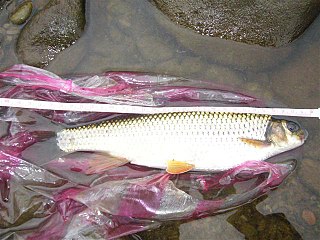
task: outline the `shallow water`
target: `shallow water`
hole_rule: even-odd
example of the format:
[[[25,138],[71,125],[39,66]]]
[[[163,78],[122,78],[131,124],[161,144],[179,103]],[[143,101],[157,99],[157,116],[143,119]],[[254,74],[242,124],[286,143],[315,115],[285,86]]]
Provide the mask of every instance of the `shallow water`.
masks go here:
[[[58,74],[96,73],[112,70],[126,70],[163,73],[198,79],[206,79],[222,84],[226,84],[253,94],[274,106],[287,106],[293,108],[317,108],[320,104],[320,18],[318,17],[302,36],[284,48],[278,49],[268,49],[207,37],[201,47],[211,54],[204,55],[197,45],[199,37],[172,23],[147,1],[136,0],[120,1],[115,0],[107,1],[87,1],[87,26],[84,34],[74,45],[59,54],[46,69]],[[303,149],[303,156],[296,169],[279,188],[259,200],[223,214],[186,222],[169,222],[159,229],[133,235],[123,239],[266,239],[270,238],[279,239],[276,229],[281,225],[282,235],[293,239],[316,239],[320,234],[320,187],[318,173],[320,169],[319,152],[320,128],[318,119],[302,119],[297,120],[309,131],[309,138]],[[20,30],[7,22],[6,12],[2,10],[0,20],[2,37],[0,58],[1,70],[20,61],[15,55],[14,44]],[[311,212],[316,216],[316,222],[312,225],[308,218]],[[8,29],[16,30],[15,34],[8,34]]]

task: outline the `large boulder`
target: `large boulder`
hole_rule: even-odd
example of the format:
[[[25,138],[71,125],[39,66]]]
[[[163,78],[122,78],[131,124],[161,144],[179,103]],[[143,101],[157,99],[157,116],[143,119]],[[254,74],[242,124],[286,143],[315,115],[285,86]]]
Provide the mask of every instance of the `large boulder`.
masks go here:
[[[199,1],[195,0],[153,0],[157,7],[173,21],[181,25],[191,29],[202,35],[212,36],[252,44],[257,44],[263,46],[282,46],[292,41],[304,31],[316,17],[320,11],[320,0],[304,0],[300,1],[288,0],[281,1],[275,0],[258,0],[254,1],[250,0],[244,0],[240,1],[208,0]]]
[[[43,67],[49,64],[50,61],[54,59],[57,54],[71,45],[80,37],[84,29],[85,23],[85,0],[70,0],[66,1],[60,0],[51,0],[45,7],[30,19],[21,32],[17,42],[16,49],[17,54],[22,61],[27,64],[39,67]]]

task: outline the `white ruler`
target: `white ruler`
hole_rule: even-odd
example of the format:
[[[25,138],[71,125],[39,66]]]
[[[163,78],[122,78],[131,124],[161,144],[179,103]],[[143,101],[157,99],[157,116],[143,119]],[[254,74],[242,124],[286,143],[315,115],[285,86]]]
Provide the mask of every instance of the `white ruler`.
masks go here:
[[[199,107],[155,107],[141,106],[121,105],[113,104],[91,103],[68,103],[44,101],[21,99],[0,98],[0,106],[7,107],[12,107],[34,109],[56,110],[71,111],[94,112],[102,112],[125,113],[146,114],[150,114],[172,112],[182,112],[199,111],[222,112],[247,113],[263,114],[283,116],[308,117],[316,117],[320,119],[320,108],[316,109],[301,109],[279,108],[268,108],[246,107],[213,107],[209,106]]]

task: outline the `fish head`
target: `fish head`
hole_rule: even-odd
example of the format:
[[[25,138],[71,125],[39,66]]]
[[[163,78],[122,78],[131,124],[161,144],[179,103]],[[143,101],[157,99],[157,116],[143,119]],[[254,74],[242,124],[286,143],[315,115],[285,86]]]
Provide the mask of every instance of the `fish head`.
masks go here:
[[[308,134],[306,130],[302,128],[299,124],[295,122],[290,120],[280,119],[272,119],[270,122],[266,132],[266,138],[271,144],[282,152],[285,151],[296,148],[300,146],[304,143],[307,138]]]

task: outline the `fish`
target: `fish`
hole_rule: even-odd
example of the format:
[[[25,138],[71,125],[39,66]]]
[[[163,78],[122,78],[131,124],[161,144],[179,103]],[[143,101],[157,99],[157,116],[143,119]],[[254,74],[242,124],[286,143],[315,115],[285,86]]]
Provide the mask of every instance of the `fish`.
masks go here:
[[[222,171],[232,168],[250,160],[262,161],[281,153],[301,146],[307,138],[307,131],[294,121],[276,118],[270,115],[237,113],[193,111],[195,112],[180,112],[130,116],[108,120],[81,126],[63,129],[57,133],[56,141],[59,148],[66,153],[85,151],[101,152],[109,156],[104,163],[106,168],[116,167],[127,163],[166,170],[169,174],[179,174],[191,171]]]

